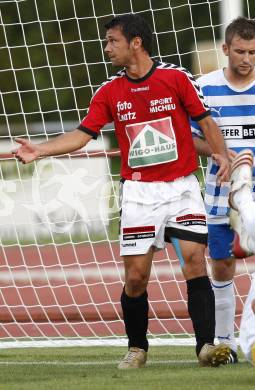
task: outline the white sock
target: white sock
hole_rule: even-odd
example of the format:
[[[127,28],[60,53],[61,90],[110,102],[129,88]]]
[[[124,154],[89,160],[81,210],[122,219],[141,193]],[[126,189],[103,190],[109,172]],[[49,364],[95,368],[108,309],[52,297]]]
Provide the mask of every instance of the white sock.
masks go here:
[[[223,342],[229,345],[232,350],[236,352],[237,350],[237,346],[236,341],[234,335],[234,323],[236,302],[235,297],[233,284],[233,280],[221,282],[221,281],[212,280],[212,286],[214,291],[215,297],[215,312],[216,322],[215,335],[218,339],[221,344]]]
[[[237,207],[241,217],[243,226],[247,232],[249,236],[247,244],[251,252],[255,252],[255,204],[251,190],[248,185],[244,185],[244,186],[234,193],[234,202]]]
[[[246,184],[241,187],[241,188],[234,192],[233,197],[234,202],[238,209],[239,211],[240,206],[253,201],[253,198],[252,191],[249,185]]]
[[[255,240],[255,201],[251,200],[245,203],[241,203],[239,207],[238,208],[242,221],[243,225],[249,236]]]

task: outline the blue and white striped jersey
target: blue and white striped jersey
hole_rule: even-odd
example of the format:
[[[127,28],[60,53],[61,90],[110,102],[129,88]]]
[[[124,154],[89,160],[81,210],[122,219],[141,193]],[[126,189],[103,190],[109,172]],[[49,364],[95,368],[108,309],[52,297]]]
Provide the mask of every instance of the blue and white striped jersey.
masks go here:
[[[227,148],[232,149],[238,152],[244,148],[248,148],[252,149],[255,155],[255,80],[249,85],[244,88],[240,89],[233,87],[226,79],[222,69],[214,71],[199,78],[197,82],[201,87],[207,103],[211,108],[211,113],[213,118],[221,130],[224,136]],[[208,157],[208,163],[206,175],[205,204],[209,223],[227,223],[229,185],[224,185],[218,186],[216,183],[216,175],[218,168],[212,159]],[[203,137],[203,134],[196,121],[191,121],[193,136]],[[252,175],[255,176],[255,168]]]

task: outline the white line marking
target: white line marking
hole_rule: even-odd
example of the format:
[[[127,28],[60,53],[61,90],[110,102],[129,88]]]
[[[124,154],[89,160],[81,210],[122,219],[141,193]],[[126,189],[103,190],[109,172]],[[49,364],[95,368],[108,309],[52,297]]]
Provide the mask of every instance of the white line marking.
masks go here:
[[[118,360],[114,361],[95,361],[73,362],[51,361],[0,361],[0,365],[53,365],[58,366],[56,365],[65,366],[95,366],[114,365],[118,365],[119,361]],[[152,365],[163,364],[161,365],[170,364],[179,364],[177,363],[184,364],[182,363],[187,364],[197,363],[197,360],[156,360],[154,361],[149,361],[148,360],[147,365]]]
[[[119,361],[115,360],[117,361],[92,361],[76,362],[48,361],[0,361],[0,365],[18,365],[22,366],[31,365],[44,365],[49,366],[47,365],[64,366],[99,366],[118,365]],[[163,360],[147,361],[146,365],[151,366],[158,365],[185,364],[196,364],[199,362],[196,360],[191,359],[193,360]],[[241,359],[241,360],[238,362],[243,363],[247,361]]]
[[[93,339],[85,338],[83,339],[70,339],[60,340],[54,339],[22,341],[23,340],[10,341],[6,341],[0,342],[0,349],[19,348],[41,348],[45,347],[49,348],[74,347],[101,347],[99,346],[108,347],[127,347],[127,339],[125,338],[105,339],[107,338],[97,339]],[[149,338],[150,346],[195,346],[195,337],[181,338],[162,338],[156,337],[154,338]]]
[[[116,267],[97,264],[97,265],[89,267],[81,267],[71,268],[59,267],[54,269],[50,269],[47,266],[43,269],[28,268],[25,270],[19,270],[14,267],[10,268],[9,271],[4,271],[0,269],[0,283],[8,283],[12,284],[15,282],[29,282],[37,280],[43,282],[48,282],[53,280],[58,281],[73,280],[78,279],[80,282],[85,279],[93,279],[99,281],[108,277],[114,280],[118,280],[124,277],[124,270],[122,264],[115,265]],[[178,264],[172,265],[162,265],[154,263],[150,278],[157,278],[169,276],[170,279],[182,274],[181,268]],[[251,273],[255,272],[255,264],[249,263],[245,264],[237,264],[236,275]],[[210,269],[208,267],[208,273],[210,273]]]

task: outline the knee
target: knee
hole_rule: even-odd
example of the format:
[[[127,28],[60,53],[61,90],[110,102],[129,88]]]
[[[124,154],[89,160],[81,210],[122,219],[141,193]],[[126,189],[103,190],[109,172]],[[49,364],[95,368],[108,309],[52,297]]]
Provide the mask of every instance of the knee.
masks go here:
[[[125,286],[126,293],[131,297],[135,297],[139,296],[146,290],[147,284],[147,276],[137,270],[133,270],[133,271],[128,273],[128,275],[126,275]]]
[[[212,265],[212,270],[213,278],[218,281],[228,281],[233,279],[235,271],[235,260],[233,259],[227,259],[225,260],[213,260]]]
[[[187,269],[189,269],[192,274],[192,277],[197,277],[208,274],[207,273],[206,268],[206,264],[205,260],[204,253],[200,251],[195,251],[190,254],[187,260],[185,263],[187,267]]]

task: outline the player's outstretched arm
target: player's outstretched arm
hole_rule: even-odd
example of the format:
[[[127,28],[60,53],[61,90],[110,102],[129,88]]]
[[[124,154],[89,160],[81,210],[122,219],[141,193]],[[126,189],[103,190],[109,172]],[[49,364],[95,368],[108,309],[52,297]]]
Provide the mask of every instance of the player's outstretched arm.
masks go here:
[[[224,138],[220,130],[215,122],[211,117],[212,116],[207,116],[198,122],[204,134],[205,138],[208,143],[212,153],[211,156],[216,162],[219,166],[219,169],[217,173],[217,176],[219,183],[229,180],[230,172],[230,165],[227,151],[225,145]]]
[[[47,142],[39,144],[34,144],[26,139],[16,138],[15,141],[21,145],[18,148],[12,151],[12,154],[20,161],[25,164],[29,163],[41,157],[51,156],[69,153],[82,148],[84,146],[90,141],[92,137],[86,133],[77,129],[70,132],[61,135]]]

